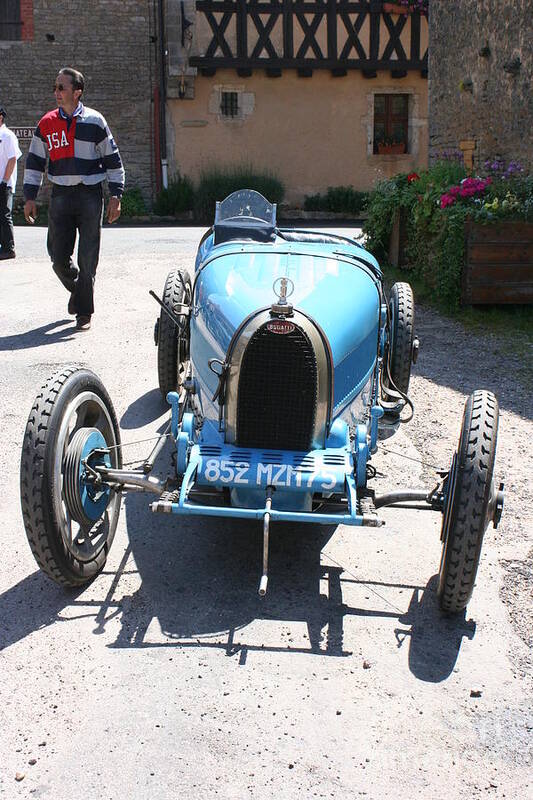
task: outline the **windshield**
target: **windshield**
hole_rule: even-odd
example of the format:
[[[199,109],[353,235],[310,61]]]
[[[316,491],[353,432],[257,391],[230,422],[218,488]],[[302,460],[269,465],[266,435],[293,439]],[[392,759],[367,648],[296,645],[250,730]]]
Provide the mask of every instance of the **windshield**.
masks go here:
[[[217,204],[215,223],[238,217],[245,217],[257,219],[271,224],[275,224],[275,205],[272,204],[257,191],[248,189],[243,189],[232,193],[221,202]]]

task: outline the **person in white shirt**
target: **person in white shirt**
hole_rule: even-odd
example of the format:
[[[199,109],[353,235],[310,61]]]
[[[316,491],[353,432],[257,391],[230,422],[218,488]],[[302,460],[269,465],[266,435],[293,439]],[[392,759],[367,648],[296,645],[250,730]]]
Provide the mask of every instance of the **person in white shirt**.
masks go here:
[[[0,260],[12,259],[16,257],[14,246],[14,235],[12,215],[13,197],[15,191],[17,176],[17,160],[22,155],[16,135],[5,126],[6,109],[0,105]]]

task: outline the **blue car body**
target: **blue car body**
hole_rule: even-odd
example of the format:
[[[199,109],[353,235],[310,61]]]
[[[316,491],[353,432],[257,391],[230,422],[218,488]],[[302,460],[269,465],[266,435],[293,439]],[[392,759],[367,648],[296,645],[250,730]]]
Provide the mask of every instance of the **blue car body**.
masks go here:
[[[172,433],[176,441],[179,491],[152,504],[161,512],[264,518],[267,506],[271,519],[373,525],[373,516],[362,509],[358,494],[366,487],[368,459],[376,447],[379,420],[384,411],[379,402],[382,359],[387,333],[387,307],[383,295],[382,274],[376,259],[354,240],[343,237],[277,228],[273,215],[243,211],[241,202],[238,213],[228,218],[220,204],[213,228],[202,240],[195,263],[188,331],[190,362],[187,396],[173,391],[167,396],[172,408]],[[210,490],[210,503],[199,502],[193,495],[201,496],[202,490]]]

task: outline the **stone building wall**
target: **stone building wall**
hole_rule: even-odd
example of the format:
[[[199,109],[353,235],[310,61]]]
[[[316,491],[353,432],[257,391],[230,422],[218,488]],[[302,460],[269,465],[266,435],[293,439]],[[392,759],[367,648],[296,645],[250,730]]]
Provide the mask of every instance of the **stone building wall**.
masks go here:
[[[82,102],[95,108],[104,115],[119,147],[125,166],[127,187],[140,186],[146,201],[151,201],[155,188],[154,161],[153,89],[157,82],[155,59],[156,50],[154,13],[155,3],[151,0],[111,0],[95,3],[78,0],[33,0],[33,37],[15,41],[0,41],[0,100],[8,110],[7,125],[12,128],[34,126],[45,112],[55,107],[52,89],[58,70],[64,66],[74,66],[84,74],[87,83]],[[30,139],[20,141],[23,156],[19,161],[18,193],[20,197],[23,168]]]
[[[533,148],[531,132],[533,125],[533,93],[531,89],[533,76],[533,8],[531,0],[431,0],[430,14],[429,86],[430,161],[443,151],[460,148],[465,152],[467,163],[471,156],[475,165],[495,156],[501,156],[508,160],[516,159],[531,169],[533,165]]]

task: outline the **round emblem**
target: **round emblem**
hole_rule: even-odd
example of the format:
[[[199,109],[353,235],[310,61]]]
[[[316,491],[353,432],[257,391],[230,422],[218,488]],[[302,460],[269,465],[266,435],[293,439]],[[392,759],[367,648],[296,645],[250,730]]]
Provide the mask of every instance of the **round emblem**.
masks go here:
[[[291,322],[287,320],[279,319],[281,320],[273,320],[267,323],[267,329],[271,332],[277,334],[287,334],[293,332],[295,329],[295,325]]]

